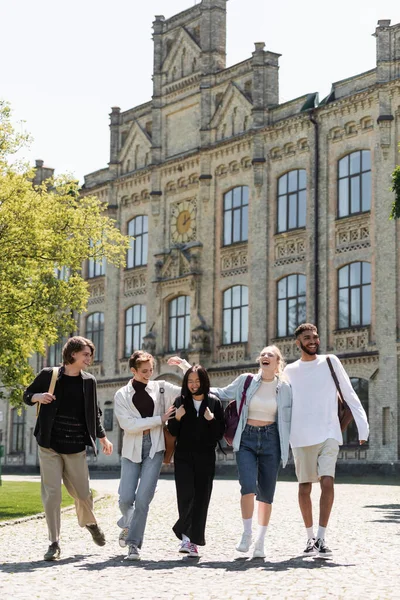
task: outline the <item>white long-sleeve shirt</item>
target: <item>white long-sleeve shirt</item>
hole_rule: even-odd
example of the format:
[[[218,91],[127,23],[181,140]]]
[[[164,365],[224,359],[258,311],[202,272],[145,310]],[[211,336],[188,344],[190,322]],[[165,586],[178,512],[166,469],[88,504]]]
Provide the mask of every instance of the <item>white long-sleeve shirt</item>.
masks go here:
[[[162,416],[167,409],[171,406],[175,399],[181,392],[181,387],[162,380],[149,381],[145,389],[154,402],[154,409],[153,416],[143,418],[132,401],[135,391],[131,381],[116,392],[115,397],[114,411],[120,426],[124,431],[122,450],[122,457],[127,458],[133,462],[141,463],[142,457],[142,449],[143,431],[150,429],[151,443],[150,458],[154,457],[155,453],[165,449]],[[192,366],[185,359],[179,366],[184,373]]]
[[[293,396],[292,418],[290,438],[290,443],[293,448],[315,445],[323,442],[329,438],[337,440],[339,444],[343,444],[343,438],[337,413],[338,403],[336,387],[326,360],[327,355],[318,355],[315,360],[309,361],[298,360],[285,368],[284,373],[291,384]],[[360,440],[367,440],[369,435],[369,428],[366,414],[357,395],[352,386],[350,380],[339,359],[333,355],[329,355],[340,385],[344,398],[351,410],[357,427]]]

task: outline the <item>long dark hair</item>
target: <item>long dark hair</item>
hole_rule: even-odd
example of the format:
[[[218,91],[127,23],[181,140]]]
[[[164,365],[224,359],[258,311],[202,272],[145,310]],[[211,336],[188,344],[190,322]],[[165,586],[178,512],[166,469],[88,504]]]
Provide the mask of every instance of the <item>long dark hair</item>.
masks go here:
[[[192,394],[188,388],[188,378],[191,373],[195,373],[198,375],[200,382],[199,394],[204,394],[204,396],[208,396],[210,389],[210,382],[208,374],[205,368],[200,365],[195,365],[190,368],[186,372],[183,379],[181,393],[184,398],[192,398]]]

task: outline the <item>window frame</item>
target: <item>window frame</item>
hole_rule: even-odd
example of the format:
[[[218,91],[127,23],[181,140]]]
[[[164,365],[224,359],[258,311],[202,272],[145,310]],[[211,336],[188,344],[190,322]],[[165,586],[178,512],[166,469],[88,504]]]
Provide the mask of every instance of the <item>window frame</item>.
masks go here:
[[[306,320],[307,308],[307,276],[301,273],[291,273],[280,278],[276,283],[276,334],[277,339],[281,338],[281,339],[289,337],[293,335],[296,328],[300,323]],[[290,331],[289,324],[289,301],[295,299],[296,301],[296,323],[292,331]],[[280,312],[279,307],[280,301],[285,301],[285,334],[281,336],[279,329],[279,322]],[[296,295],[289,296],[289,278],[295,276],[296,276]],[[279,286],[283,280],[286,280],[286,296],[279,298]],[[300,307],[299,298],[304,298],[304,318],[299,318],[299,309]],[[304,293],[299,294],[299,279],[300,277],[304,278]]]
[[[191,319],[191,299],[190,295],[181,294],[181,295],[171,299],[168,304],[168,352],[174,352],[186,350],[190,347]],[[184,314],[178,314],[179,306],[179,302],[181,298],[185,298]],[[183,347],[179,346],[179,339],[184,339]],[[183,322],[183,336],[180,332],[180,326]],[[174,305],[176,305],[175,315],[171,314]],[[172,337],[172,332],[174,328],[174,336]],[[173,345],[172,339],[176,340]]]
[[[126,269],[132,269],[147,266],[148,262],[148,215],[137,215],[127,222],[127,235],[135,238],[131,239],[130,246],[127,252],[126,264],[127,263]],[[138,245],[140,240],[140,262],[136,263],[136,258],[138,254],[137,249]],[[137,231],[139,219],[141,224],[140,233],[135,232]],[[146,255],[144,258],[144,248],[146,248]]]
[[[18,408],[11,408],[11,429],[10,450],[10,454],[25,454],[25,412],[24,408],[19,416],[18,412]]]
[[[245,185],[235,186],[223,194],[223,201],[222,206],[223,210],[222,221],[222,246],[225,247],[248,242],[249,207],[250,193],[249,186]],[[239,219],[240,239],[234,241],[235,231],[235,213],[239,215]],[[234,206],[234,194],[235,190],[240,190],[240,203],[238,206]],[[229,226],[230,232],[229,241],[226,241],[226,230]],[[247,225],[245,233],[244,231],[244,214],[246,214]],[[230,194],[231,196],[230,208],[225,208]],[[227,214],[230,214],[230,225],[227,224],[228,219]],[[247,197],[243,200],[245,191],[246,190]]]
[[[247,343],[248,341],[249,325],[249,287],[238,283],[228,288],[222,292],[222,345],[227,345]],[[234,324],[236,316],[235,314],[238,308],[239,312],[239,339],[233,339],[234,335]],[[225,315],[230,312],[229,319],[229,335],[228,337],[229,341],[226,341],[225,335]],[[239,288],[240,300],[239,305],[233,306],[233,296],[235,288]],[[247,321],[247,330],[244,336],[243,334],[243,321],[244,317]],[[225,306],[225,300],[229,292],[230,296],[230,306]],[[246,289],[247,303],[243,303],[243,293]]]
[[[144,304],[135,304],[128,307],[125,311],[124,340],[124,357],[129,358],[135,350],[142,350],[143,339],[146,335],[147,313],[147,306]],[[139,322],[134,322],[134,309],[136,306],[140,307],[140,318]],[[134,343],[135,341],[135,331],[139,328],[139,347],[136,348]],[[131,350],[127,353],[128,328],[131,328],[130,343]],[[132,314],[132,322],[128,324],[128,314],[130,310]],[[144,320],[143,317],[143,311],[144,313]],[[143,335],[140,334],[143,332]]]
[[[100,311],[96,311],[86,316],[85,329],[86,337],[92,341],[95,346],[96,350],[94,358],[94,362],[102,362],[104,358],[104,313]],[[93,326],[89,330],[89,320],[94,320],[94,317],[97,317],[97,323],[93,323]],[[99,325],[99,328],[95,328],[96,325]]]
[[[104,257],[101,261],[97,261],[93,258],[88,258],[87,275],[87,279],[93,279],[97,277],[104,276],[106,273],[106,261]],[[94,241],[90,240],[90,247],[93,248],[94,246],[93,242]]]
[[[337,162],[337,218],[341,219],[362,214],[371,212],[372,194],[372,176],[371,153],[371,149],[363,149],[359,150],[356,150],[341,157]],[[348,179],[347,190],[347,194],[348,210],[346,214],[340,214],[341,197],[340,182]],[[354,179],[359,176],[359,186],[358,186],[360,210],[356,211],[351,210],[353,192],[352,191],[352,179]],[[369,187],[370,191],[369,200],[369,208],[363,210],[363,204],[365,201],[363,198],[363,174],[370,173]],[[354,173],[350,173],[350,157],[355,155],[360,154],[360,170]],[[369,169],[363,170],[363,152],[369,152]],[[347,175],[343,176],[340,176],[340,164],[346,159],[347,161]]]
[[[276,228],[277,234],[293,231],[306,228],[307,216],[307,170],[305,169],[299,168],[288,171],[277,178],[277,195]],[[289,226],[290,220],[291,208],[290,197],[294,195],[296,196],[296,226]],[[286,215],[286,224],[284,229],[280,229],[280,208],[281,206],[280,199],[286,197],[285,209]],[[299,223],[300,192],[305,192],[304,221],[304,225]],[[295,172],[297,175],[297,182],[296,189],[289,191],[289,175]],[[280,193],[280,182],[286,177],[286,190],[284,193]],[[304,187],[300,187],[300,173],[304,173],[305,179]]]
[[[338,330],[342,330],[367,327],[371,326],[372,314],[372,286],[371,263],[367,261],[353,261],[337,269],[337,326]],[[346,325],[341,325],[340,304],[340,290],[348,290],[348,298],[347,321]],[[353,303],[351,290],[354,290],[359,288],[359,302],[358,311],[360,323],[354,324],[351,322],[352,318],[352,305]],[[370,295],[369,302],[370,307],[369,322],[363,322],[363,288],[367,288],[368,286]],[[352,285],[351,282],[351,265],[356,265],[360,264],[360,283]],[[347,280],[348,285],[340,287],[340,274],[344,269],[348,269]],[[363,276],[364,264],[369,265],[370,273],[369,282],[363,283]]]

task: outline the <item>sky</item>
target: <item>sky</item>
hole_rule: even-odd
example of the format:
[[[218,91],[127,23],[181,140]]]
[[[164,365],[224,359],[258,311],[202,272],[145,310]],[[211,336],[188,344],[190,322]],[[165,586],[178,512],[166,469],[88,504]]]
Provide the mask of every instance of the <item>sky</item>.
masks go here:
[[[167,18],[196,4],[195,0],[82,0],[0,0],[2,31],[0,38],[0,98],[11,103],[16,129],[30,132],[34,140],[20,157],[34,165],[35,159],[41,159],[58,173],[71,173],[82,182],[84,174],[106,167],[109,160],[109,112],[113,105],[125,110],[152,99],[152,24],[155,15],[163,15]],[[337,0],[333,3],[323,3],[319,0],[229,0],[227,4],[227,67],[249,58],[254,49],[254,42],[264,41],[267,49],[280,54],[280,101],[284,102],[307,93],[319,92],[321,99],[330,92],[331,83],[374,68],[376,53],[374,33],[378,19],[391,19],[392,25],[400,22],[400,1],[395,0]]]

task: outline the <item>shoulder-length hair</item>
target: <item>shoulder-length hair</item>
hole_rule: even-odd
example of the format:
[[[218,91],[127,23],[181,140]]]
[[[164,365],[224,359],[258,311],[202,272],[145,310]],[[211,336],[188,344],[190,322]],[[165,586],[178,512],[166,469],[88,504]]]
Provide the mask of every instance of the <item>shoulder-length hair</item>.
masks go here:
[[[182,383],[182,390],[181,392],[183,397],[187,397],[191,398],[192,394],[188,388],[188,378],[191,373],[196,373],[199,377],[201,393],[208,396],[210,389],[210,382],[208,374],[205,368],[200,365],[194,365],[186,371]]]

